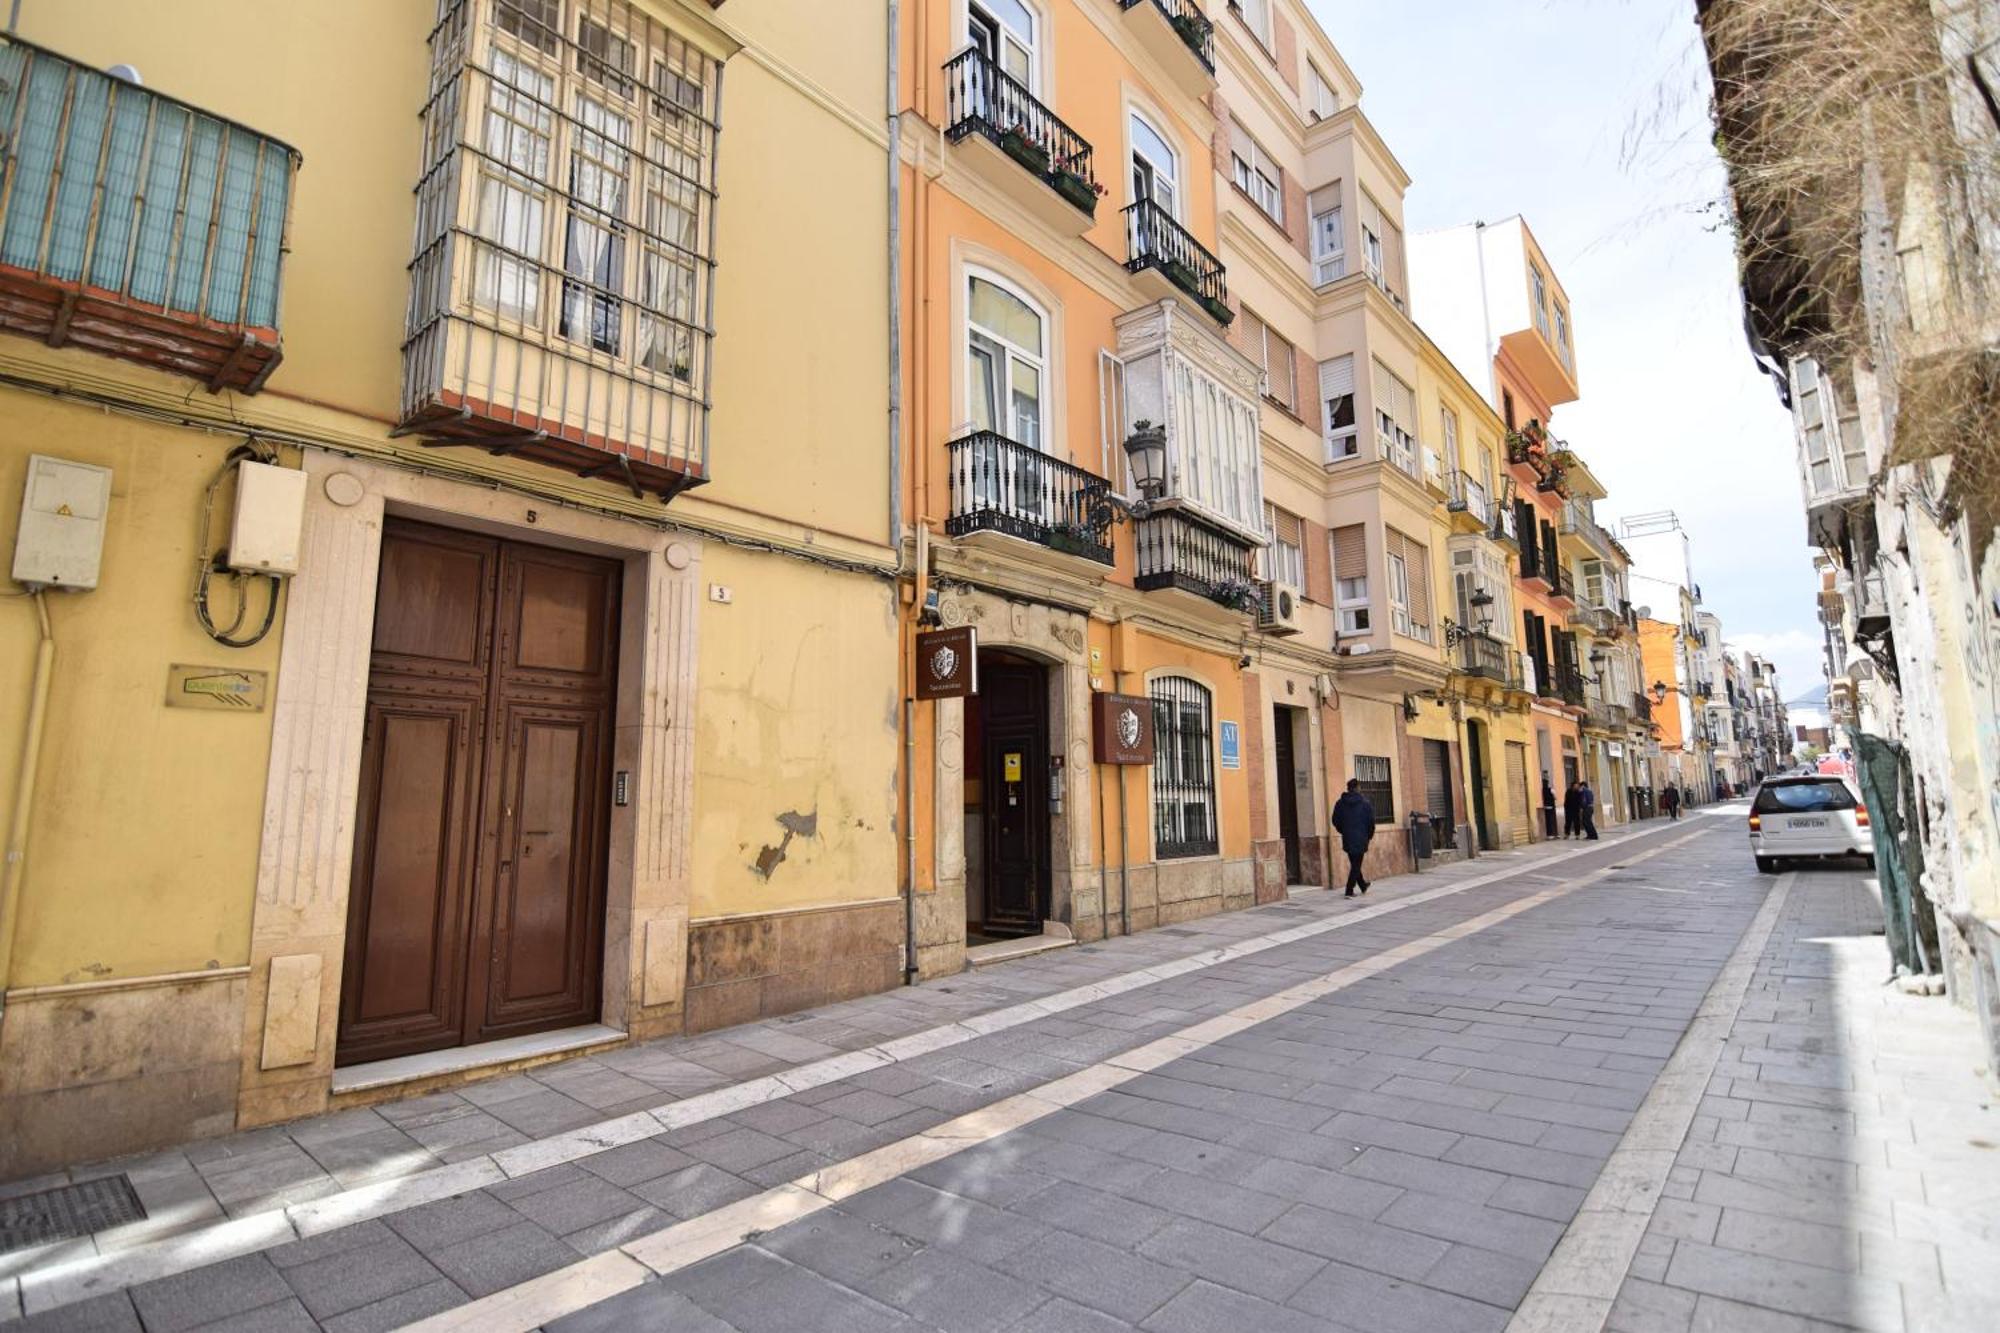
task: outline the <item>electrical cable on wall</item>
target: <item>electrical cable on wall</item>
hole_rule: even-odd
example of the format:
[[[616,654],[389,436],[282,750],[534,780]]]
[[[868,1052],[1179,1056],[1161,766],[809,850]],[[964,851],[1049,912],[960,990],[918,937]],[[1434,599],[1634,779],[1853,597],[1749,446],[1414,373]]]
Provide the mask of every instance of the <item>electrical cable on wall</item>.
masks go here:
[[[279,453],[276,448],[252,437],[230,451],[206,489],[197,538],[197,570],[192,598],[198,622],[211,639],[228,648],[249,648],[264,640],[275,623],[283,579],[276,575],[252,575],[228,570],[226,550],[211,547],[214,500],[221,486],[231,476],[236,464],[246,458],[262,463],[274,463]],[[221,573],[229,573],[236,590],[236,614],[227,626],[217,626],[210,604],[210,579]],[[253,601],[252,579],[264,580],[270,585],[263,621],[249,637],[237,637]]]

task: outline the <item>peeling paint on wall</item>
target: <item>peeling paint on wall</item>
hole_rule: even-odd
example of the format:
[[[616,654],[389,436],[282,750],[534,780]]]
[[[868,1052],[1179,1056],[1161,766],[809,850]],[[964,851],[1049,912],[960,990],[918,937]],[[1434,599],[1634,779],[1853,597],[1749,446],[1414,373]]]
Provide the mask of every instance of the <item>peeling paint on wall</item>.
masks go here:
[[[816,835],[818,818],[816,809],[803,813],[792,811],[780,813],[776,818],[785,835],[777,845],[764,845],[753,863],[753,867],[760,877],[768,880],[773,870],[786,859],[787,851],[794,837],[810,838]]]

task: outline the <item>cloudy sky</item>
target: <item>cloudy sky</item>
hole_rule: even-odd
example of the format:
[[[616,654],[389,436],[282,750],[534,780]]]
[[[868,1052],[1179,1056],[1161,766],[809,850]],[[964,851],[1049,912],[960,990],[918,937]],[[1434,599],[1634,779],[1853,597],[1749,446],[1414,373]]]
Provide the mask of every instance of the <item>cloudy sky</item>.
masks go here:
[[[1363,85],[1363,107],[1414,180],[1404,206],[1410,231],[1523,214],[1571,296],[1582,395],[1579,402],[1557,409],[1551,427],[1586,456],[1612,496],[1598,507],[1601,520],[1666,508],[1677,512],[1692,538],[1696,579],[1731,643],[1775,658],[1787,696],[1801,695],[1821,682],[1813,580],[1789,419],[1745,348],[1729,230],[1724,225],[1722,169],[1709,141],[1708,82],[1688,0],[1307,0]]]

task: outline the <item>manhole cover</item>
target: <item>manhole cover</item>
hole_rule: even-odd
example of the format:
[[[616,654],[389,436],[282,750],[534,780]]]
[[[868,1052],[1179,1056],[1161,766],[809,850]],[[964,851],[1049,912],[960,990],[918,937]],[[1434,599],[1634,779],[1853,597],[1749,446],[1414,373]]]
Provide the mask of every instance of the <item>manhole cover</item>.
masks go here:
[[[144,1219],[147,1215],[126,1174],[97,1178],[75,1185],[0,1200],[0,1253],[93,1233],[112,1226]]]

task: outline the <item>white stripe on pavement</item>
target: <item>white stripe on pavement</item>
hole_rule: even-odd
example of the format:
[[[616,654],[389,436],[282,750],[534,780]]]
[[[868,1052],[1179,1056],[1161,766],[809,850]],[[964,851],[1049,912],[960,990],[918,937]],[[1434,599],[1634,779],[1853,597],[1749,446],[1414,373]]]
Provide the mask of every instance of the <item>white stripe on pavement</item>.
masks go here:
[[[1488,856],[1508,863],[1491,871],[1376,903],[1359,900],[1354,910],[1167,961],[725,1087],[400,1178],[362,1185],[287,1206],[206,1225],[153,1241],[36,1268],[0,1282],[0,1292],[17,1285],[19,1305],[30,1315],[217,1261],[260,1251],[578,1159],[782,1098],[1186,974],[1364,923],[1523,874],[1533,874],[1589,852],[1602,851],[1671,826],[1658,825],[1521,859],[1518,850]]]
[[[640,1285],[651,1276],[675,1272],[724,1252],[752,1238],[1083,1101],[1184,1056],[1578,890],[1611,873],[1695,840],[1701,833],[1689,832],[1610,866],[1341,967],[962,1116],[703,1215],[642,1236],[618,1248],[406,1326],[418,1333],[448,1333],[476,1329],[483,1333],[524,1332]]]

